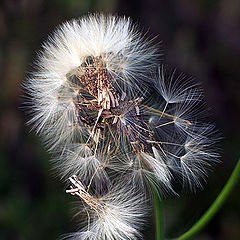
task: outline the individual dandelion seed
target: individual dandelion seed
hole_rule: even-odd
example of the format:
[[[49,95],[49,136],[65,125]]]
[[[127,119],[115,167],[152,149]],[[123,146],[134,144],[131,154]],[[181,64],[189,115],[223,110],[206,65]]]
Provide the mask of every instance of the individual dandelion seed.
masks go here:
[[[93,197],[86,189],[79,179],[75,175],[69,178],[72,184],[71,188],[65,192],[79,196],[83,203],[87,212],[88,220],[88,226],[77,232],[68,234],[63,237],[63,239],[86,239],[90,240],[105,239],[113,240],[118,239],[124,240],[127,239],[139,239],[141,236],[140,230],[144,223],[147,209],[146,202],[142,202],[142,195],[136,192],[126,184],[123,186],[118,185],[114,187],[106,194],[99,197]]]
[[[32,119],[30,121],[37,133],[41,133],[45,141],[50,149],[54,149],[56,145],[63,143],[65,144],[75,142],[86,142],[91,141],[98,142],[100,135],[99,131],[103,128],[101,123],[108,120],[111,108],[115,108],[119,106],[126,96],[134,95],[136,91],[143,91],[143,84],[144,80],[148,74],[147,69],[150,69],[156,61],[158,55],[156,49],[152,44],[150,39],[147,41],[131,22],[129,19],[109,15],[97,14],[91,14],[79,19],[69,21],[61,25],[48,40],[44,43],[35,63],[35,69],[25,84],[25,88],[29,95],[29,103],[31,106]]]

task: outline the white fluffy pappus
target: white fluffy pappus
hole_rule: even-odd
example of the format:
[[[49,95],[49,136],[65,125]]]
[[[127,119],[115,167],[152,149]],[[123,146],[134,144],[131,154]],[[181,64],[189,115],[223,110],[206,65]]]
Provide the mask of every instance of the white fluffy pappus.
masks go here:
[[[108,174],[106,170],[108,167],[108,163],[111,159],[105,155],[100,151],[92,151],[87,144],[72,144],[68,146],[64,147],[64,149],[58,149],[58,152],[54,155],[53,161],[58,172],[62,179],[65,179],[74,175],[81,179],[82,183],[87,186],[95,188],[96,190],[101,189],[103,185],[107,188],[109,187],[110,179]]]
[[[29,96],[28,105],[30,105],[32,118],[29,122],[37,132],[43,134],[46,142],[53,148],[59,143],[68,141],[71,142],[77,134],[81,136],[89,134],[89,122],[85,119],[79,117],[80,108],[88,101],[92,98],[96,97],[99,104],[105,108],[117,105],[120,98],[127,94],[132,94],[142,88],[142,81],[157,59],[156,47],[152,45],[151,40],[146,40],[131,22],[129,18],[112,16],[112,15],[107,16],[100,14],[92,14],[81,18],[69,21],[60,25],[57,29],[42,46],[42,51],[39,53],[35,63],[35,69],[31,74],[25,83],[24,87]],[[99,80],[97,74],[110,82],[108,88],[97,86],[98,94],[94,88],[97,85]],[[116,89],[117,93],[114,95],[109,91],[109,87]],[[104,69],[104,73],[98,69]],[[79,94],[82,90],[84,93]],[[81,78],[84,74],[85,78]]]
[[[75,175],[70,180],[73,185],[68,192],[81,198],[87,212],[88,219],[86,220],[87,226],[77,232],[64,235],[62,239],[87,240],[96,240],[100,239],[109,240],[117,240],[115,239],[123,240],[130,239],[132,240],[141,238],[141,229],[146,220],[146,216],[149,209],[148,208],[146,203],[143,199],[142,194],[138,192],[131,186],[127,184],[116,185],[110,189],[108,193],[99,197],[94,197],[84,190],[84,187]],[[81,207],[80,212],[84,211]]]
[[[219,141],[219,134],[216,130],[214,125],[206,122],[203,94],[198,84],[195,83],[192,78],[188,78],[182,73],[176,75],[176,70],[168,72],[161,66],[157,77],[154,82],[155,88],[159,95],[155,100],[152,107],[146,107],[150,116],[149,121],[149,125],[154,133],[152,138],[147,142],[153,147],[145,152],[150,154],[156,161],[149,161],[149,155],[142,155],[150,166],[157,178],[162,178],[169,181],[164,183],[171,183],[171,179],[182,179],[182,187],[186,186],[193,190],[197,187],[202,187],[202,183],[206,180],[208,170],[219,161],[219,150],[216,143]],[[161,171],[167,173],[165,178]],[[156,169],[162,170],[157,172]]]
[[[129,135],[129,143],[133,148],[129,147],[124,168],[132,177],[134,185],[147,186],[146,182],[152,182],[154,185],[156,180],[160,182],[159,187],[161,190],[174,192],[174,186],[171,184],[176,180],[182,179],[182,187],[188,187],[193,190],[197,187],[202,187],[202,183],[206,180],[207,174],[212,165],[218,162],[219,155],[216,142],[219,140],[219,135],[215,129],[214,125],[205,122],[204,109],[202,91],[196,83],[191,79],[182,74],[176,74],[176,70],[169,73],[161,66],[157,75],[152,80],[153,88],[149,87],[150,98],[146,93],[143,99],[133,110],[129,110],[132,114],[124,114],[124,123],[126,130],[126,135]]]

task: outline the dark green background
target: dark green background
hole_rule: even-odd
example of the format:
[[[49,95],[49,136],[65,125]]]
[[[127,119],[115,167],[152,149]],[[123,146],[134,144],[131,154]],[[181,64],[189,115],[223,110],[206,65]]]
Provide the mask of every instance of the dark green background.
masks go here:
[[[150,36],[158,35],[158,40],[162,42],[166,63],[181,70],[201,82],[205,92],[207,105],[211,110],[213,120],[224,137],[221,142],[222,154],[222,162],[212,171],[203,191],[199,190],[195,193],[184,192],[179,196],[168,196],[164,199],[167,236],[172,237],[177,235],[191,226],[206,209],[215,198],[228,178],[240,154],[240,123],[239,119],[240,101],[240,1],[234,0],[224,0],[214,1],[202,0],[194,1],[180,0],[168,1],[148,0],[142,1],[98,0],[48,0],[7,0],[1,1],[0,10],[0,84],[1,115],[0,120],[0,240],[22,240],[29,239],[40,240],[57,239],[60,235],[77,229],[75,220],[72,220],[72,205],[74,198],[64,193],[64,184],[59,181],[55,174],[49,161],[50,157],[43,148],[39,138],[33,133],[29,133],[30,128],[25,126],[27,118],[21,107],[21,84],[35,54],[40,45],[60,22],[91,12],[101,11],[130,16]],[[235,240],[240,239],[240,198],[239,183],[222,209],[204,231],[196,239],[209,240],[213,239],[226,240]],[[154,238],[154,223],[150,219],[144,233],[146,240]]]

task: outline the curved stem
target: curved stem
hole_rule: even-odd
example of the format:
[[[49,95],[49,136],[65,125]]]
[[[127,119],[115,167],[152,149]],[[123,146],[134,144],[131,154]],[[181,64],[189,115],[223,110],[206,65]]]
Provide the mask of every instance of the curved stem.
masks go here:
[[[162,202],[159,197],[157,190],[153,187],[152,190],[153,188],[154,205],[155,216],[156,236],[156,240],[164,240],[164,218]]]
[[[197,223],[191,227],[188,231],[176,239],[177,240],[185,240],[190,239],[200,232],[209,222],[212,219],[222,206],[229,195],[238,181],[240,176],[240,160],[239,160],[235,168],[223,189],[216,199],[203,216],[199,219]]]

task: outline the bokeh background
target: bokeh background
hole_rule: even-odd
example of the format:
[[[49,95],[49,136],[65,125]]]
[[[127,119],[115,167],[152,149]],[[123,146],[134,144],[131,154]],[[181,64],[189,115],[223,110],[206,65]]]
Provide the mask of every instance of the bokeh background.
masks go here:
[[[0,4],[0,100],[1,104],[0,127],[0,240],[43,240],[57,239],[60,235],[77,229],[75,220],[72,219],[72,206],[73,198],[64,193],[64,186],[56,176],[49,161],[50,157],[43,148],[39,138],[33,133],[29,133],[30,128],[25,125],[27,117],[22,109],[21,94],[22,96],[21,84],[40,45],[60,22],[78,17],[89,12],[103,12],[129,16],[151,37],[158,35],[158,40],[162,42],[161,46],[164,51],[164,61],[169,65],[177,68],[195,78],[202,83],[206,97],[207,105],[211,110],[211,118],[216,124],[223,137],[221,144],[222,152],[221,163],[211,173],[204,190],[199,190],[195,193],[187,192],[178,196],[169,196],[164,199],[167,237],[175,237],[190,227],[204,212],[220,191],[232,171],[240,155],[240,66],[240,1],[234,0],[194,0],[173,0],[169,1],[153,0],[137,1],[121,0],[2,0]],[[196,239],[203,240],[235,240],[240,239],[240,190],[239,183],[224,206],[209,225]],[[144,231],[145,239],[154,239],[154,222],[150,219]]]

